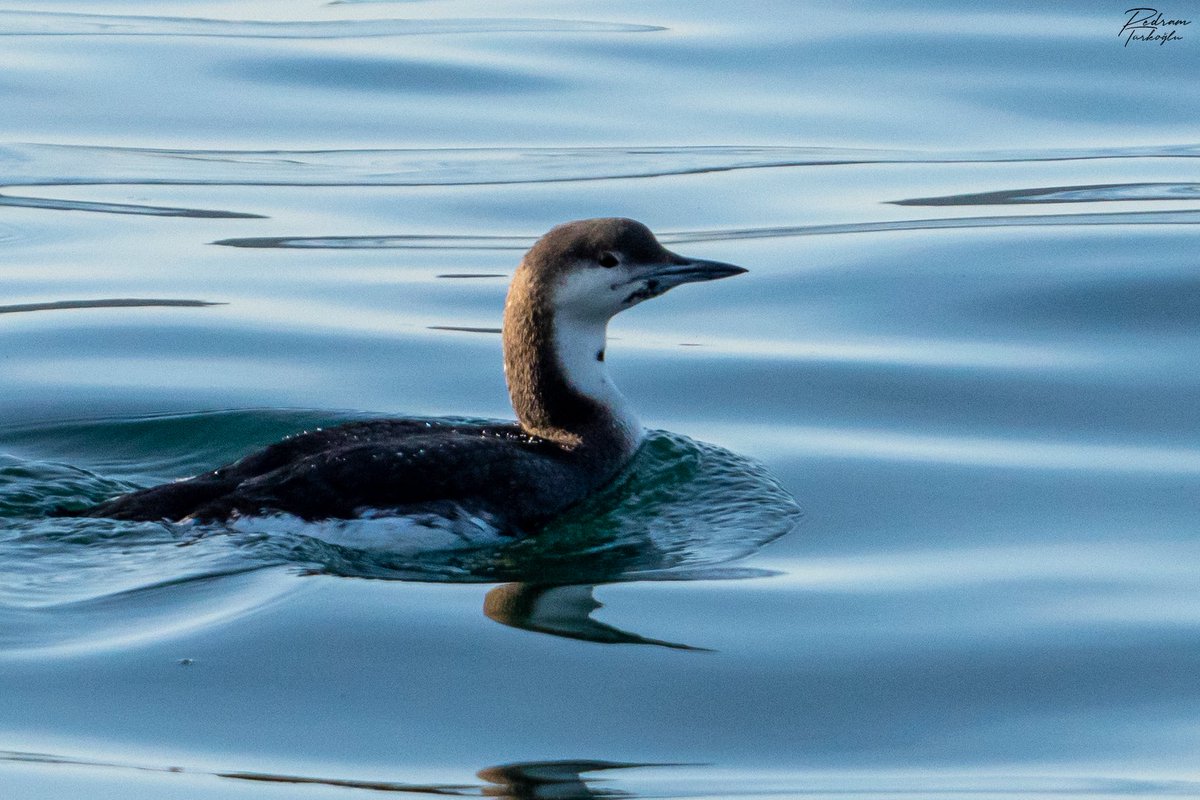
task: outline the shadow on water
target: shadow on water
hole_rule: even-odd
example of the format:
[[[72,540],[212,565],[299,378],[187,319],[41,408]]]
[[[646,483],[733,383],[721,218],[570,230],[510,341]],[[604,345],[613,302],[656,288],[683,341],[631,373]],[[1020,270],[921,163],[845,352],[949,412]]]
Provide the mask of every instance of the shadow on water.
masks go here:
[[[643,644],[694,650],[687,645],[646,638],[593,621],[595,586],[614,582],[746,578],[769,573],[727,566],[793,529],[801,514],[793,499],[758,463],[715,446],[667,432],[652,431],[631,465],[617,480],[529,537],[516,537],[461,507],[316,523],[278,515],[216,525],[118,522],[113,520],[46,518],[58,506],[89,504],[143,485],[201,471],[296,430],[348,420],[309,412],[247,411],[60,423],[0,429],[0,507],[0,650],[14,652],[97,646],[125,642],[229,619],[298,586],[295,574],[430,582],[503,584],[486,595],[484,612],[490,619],[517,628],[595,642]]]

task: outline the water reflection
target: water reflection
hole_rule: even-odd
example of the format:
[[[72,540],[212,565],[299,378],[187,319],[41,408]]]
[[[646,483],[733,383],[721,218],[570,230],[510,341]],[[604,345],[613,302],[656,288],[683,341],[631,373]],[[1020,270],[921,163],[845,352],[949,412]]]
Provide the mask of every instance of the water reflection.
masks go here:
[[[560,637],[607,644],[633,644],[654,645],[674,649],[707,651],[707,649],[679,643],[645,637],[599,622],[590,615],[604,605],[594,598],[595,585],[543,585],[528,583],[507,583],[490,590],[485,598],[484,612],[487,617],[506,626]]]
[[[805,772],[791,770],[755,775],[712,768],[708,765],[672,762],[639,763],[598,760],[554,760],[514,762],[485,767],[474,773],[480,782],[412,782],[371,778],[348,778],[247,771],[227,771],[43,752],[0,750],[0,776],[6,768],[41,770],[65,777],[82,767],[122,775],[125,790],[137,790],[137,778],[147,779],[159,790],[176,775],[180,788],[196,788],[195,777],[218,778],[246,788],[245,784],[326,790],[329,796],[346,796],[335,791],[367,792],[452,797],[482,797],[509,800],[582,800],[587,798],[784,797],[871,797],[875,798],[1036,796],[1041,797],[1196,797],[1200,784],[1190,779],[1119,777],[1046,770],[1037,774],[1001,769],[994,773],[932,767],[915,770],[846,771],[825,769]],[[652,781],[638,783],[642,770],[652,770]]]
[[[495,786],[483,788],[483,796],[519,800],[574,800],[578,798],[617,797],[636,797],[632,793],[615,789],[597,787],[593,785],[599,779],[582,777],[585,773],[600,771],[673,765],[595,761],[548,761],[515,763],[480,770],[477,775]]]
[[[484,784],[454,783],[421,783],[384,780],[304,776],[248,771],[208,771],[179,766],[165,766],[113,761],[57,754],[16,751],[0,751],[0,763],[39,765],[50,767],[85,767],[145,773],[162,773],[176,775],[203,775],[244,782],[299,786],[304,785],[341,789],[442,796],[504,798],[508,800],[575,800],[585,798],[632,798],[640,796],[631,792],[597,785],[608,779],[591,777],[590,773],[639,768],[682,766],[677,764],[629,763],[594,760],[572,760],[516,762],[486,767],[475,773]]]

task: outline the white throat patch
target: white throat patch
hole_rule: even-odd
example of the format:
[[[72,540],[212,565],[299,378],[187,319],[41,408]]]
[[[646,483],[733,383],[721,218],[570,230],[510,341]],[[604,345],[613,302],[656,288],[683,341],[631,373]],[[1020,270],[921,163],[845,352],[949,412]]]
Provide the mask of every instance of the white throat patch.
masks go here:
[[[590,319],[582,321],[567,314],[558,314],[556,318],[554,338],[556,355],[565,379],[575,390],[609,409],[631,449],[636,449],[645,434],[636,414],[610,378],[606,365],[606,319]]]

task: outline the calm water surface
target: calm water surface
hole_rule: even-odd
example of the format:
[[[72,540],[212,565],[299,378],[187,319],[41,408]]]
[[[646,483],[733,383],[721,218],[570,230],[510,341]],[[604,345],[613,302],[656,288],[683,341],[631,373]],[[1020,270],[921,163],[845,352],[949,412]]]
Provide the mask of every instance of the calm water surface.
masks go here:
[[[1200,796],[1200,429],[1200,247],[1200,8],[1162,5],[1164,17],[1196,19],[1167,44],[1124,43],[1125,4],[688,2],[53,2],[0,7],[0,794],[7,798],[357,797],[372,792],[516,797]],[[223,530],[44,519],[47,509],[201,471],[291,432],[369,415],[509,417],[497,331],[507,279],[525,247],[557,221],[603,214],[640,218],[680,252],[748,266],[738,280],[682,289],[615,320],[608,357],[616,379],[656,433],[624,482],[535,541],[499,541],[474,519],[310,528],[279,523]]]

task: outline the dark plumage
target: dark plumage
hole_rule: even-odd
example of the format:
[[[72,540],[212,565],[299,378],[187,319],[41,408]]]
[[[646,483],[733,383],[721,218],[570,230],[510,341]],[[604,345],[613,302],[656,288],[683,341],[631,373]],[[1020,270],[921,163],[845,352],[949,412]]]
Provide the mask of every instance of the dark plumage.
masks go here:
[[[449,500],[515,528],[526,528],[545,522],[608,481],[630,460],[640,440],[640,429],[616,408],[618,398],[592,345],[583,367],[571,361],[569,338],[598,337],[601,351],[607,318],[638,301],[627,297],[651,290],[656,294],[682,282],[723,277],[745,271],[730,265],[686,259],[664,249],[645,226],[628,219],[597,219],[558,225],[535,244],[516,271],[506,300],[503,339],[506,377],[519,424],[476,425],[406,420],[365,421],[300,433],[218,469],[188,479],[129,493],[72,515],[132,520],[217,520],[282,512],[310,520],[356,517],[365,510],[437,507]]]
[[[494,513],[502,509],[500,518],[521,526],[540,523],[561,507],[560,498],[569,497],[588,479],[580,463],[561,446],[526,434],[516,425],[474,426],[378,419],[300,433],[209,473],[120,496],[87,511],[85,515],[131,520],[192,518],[207,521],[281,511],[306,519],[351,518],[365,508],[419,507],[451,499],[467,499],[466,508]]]

